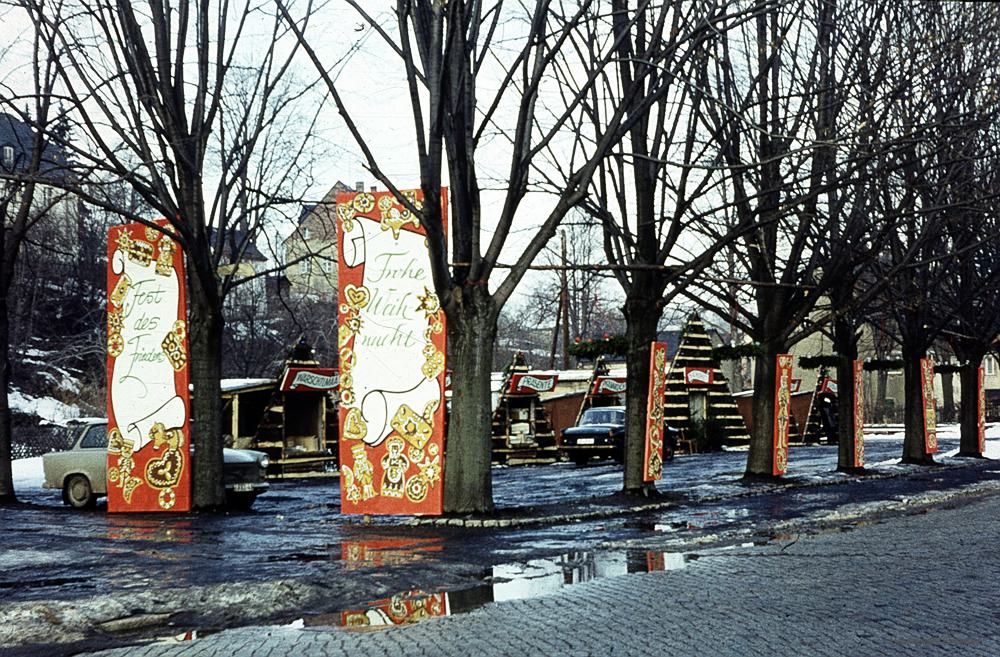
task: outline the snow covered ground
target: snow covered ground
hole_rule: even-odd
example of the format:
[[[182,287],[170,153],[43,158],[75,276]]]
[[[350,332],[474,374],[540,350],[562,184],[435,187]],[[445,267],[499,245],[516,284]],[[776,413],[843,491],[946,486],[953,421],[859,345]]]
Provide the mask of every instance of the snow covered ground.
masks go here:
[[[13,468],[13,478],[15,489],[17,492],[24,491],[41,489],[44,482],[42,456],[30,458],[14,460],[12,464]]]
[[[35,397],[15,389],[9,393],[9,403],[12,410],[28,415],[36,416],[46,421],[58,424],[63,424],[68,420],[78,418],[81,413],[79,407],[68,405],[52,397]]]

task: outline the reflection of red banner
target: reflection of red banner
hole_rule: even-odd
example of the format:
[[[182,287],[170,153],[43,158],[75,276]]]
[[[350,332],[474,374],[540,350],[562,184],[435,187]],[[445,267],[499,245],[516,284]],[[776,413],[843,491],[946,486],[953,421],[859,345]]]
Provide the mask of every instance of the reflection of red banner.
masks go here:
[[[594,381],[591,392],[592,395],[617,395],[626,392],[626,377],[598,376]]]
[[[663,454],[663,438],[664,424],[663,419],[665,386],[666,382],[666,362],[667,344],[662,342],[652,342],[650,351],[649,382],[647,405],[647,418],[645,438],[643,480],[647,482],[658,480],[662,478]]]
[[[508,392],[520,394],[527,394],[533,392],[548,392],[553,390],[558,380],[558,375],[552,374],[512,374]]]
[[[978,435],[979,453],[982,455],[985,451],[985,372],[983,367],[978,367]]]
[[[800,392],[801,388],[802,380],[801,378],[792,378],[790,385],[790,393],[796,393]]]
[[[934,365],[931,359],[924,358],[920,360],[921,372],[921,385],[925,443],[925,454],[932,454],[938,452],[936,433],[936,400],[934,388]]]
[[[792,356],[787,354],[779,354],[776,358],[775,392],[773,446],[773,465],[772,474],[776,476],[785,474],[787,469],[789,434],[791,414]]]
[[[819,392],[827,394],[837,394],[838,389],[837,382],[829,377],[824,377],[821,382],[820,388]]]
[[[853,430],[854,443],[853,458],[853,467],[860,468],[864,466],[864,434],[863,430],[864,420],[864,397],[863,374],[863,362],[856,359],[853,363],[853,377],[854,381],[853,402],[854,425]]]
[[[430,554],[443,551],[444,547],[438,539],[427,539],[413,538],[411,539],[387,539],[343,542],[341,548],[341,559],[348,570],[414,563],[427,558]]]
[[[705,367],[685,367],[684,374],[684,380],[687,385],[711,385],[714,381],[714,369]]]
[[[107,279],[109,299],[108,306],[107,374],[108,456],[108,510],[114,512],[189,511],[191,506],[188,374],[187,311],[183,252],[175,242],[163,232],[138,223],[112,227],[109,233]],[[160,220],[157,225],[166,226],[166,220]]]
[[[348,628],[373,627],[410,624],[432,617],[448,616],[447,593],[428,594],[421,591],[411,591],[395,595],[390,598],[371,602],[366,608],[342,612],[341,622],[343,626]]]
[[[340,373],[340,420],[341,508],[343,513],[376,514],[438,515],[442,510],[442,480],[444,464],[444,390],[446,342],[446,319],[432,282],[425,232],[416,215],[389,192],[337,194],[337,217],[339,293],[338,338]],[[402,191],[409,204],[419,210],[423,205],[421,191]],[[441,191],[443,230],[447,229],[447,189]]]
[[[333,368],[288,368],[283,376],[280,388],[282,391],[307,392],[323,392],[336,390],[339,386],[340,379],[338,371]]]

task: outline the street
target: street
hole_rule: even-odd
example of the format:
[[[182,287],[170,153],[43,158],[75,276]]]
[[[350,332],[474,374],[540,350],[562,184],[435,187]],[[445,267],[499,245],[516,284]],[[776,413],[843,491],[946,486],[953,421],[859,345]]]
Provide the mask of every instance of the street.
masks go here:
[[[669,570],[596,579],[540,597],[493,603],[465,613],[381,631],[358,632],[326,627],[259,627],[227,631],[186,644],[161,644],[91,653],[102,657],[208,655],[496,655],[519,654],[574,655],[981,655],[1000,655],[995,573],[1000,565],[996,544],[1000,543],[1000,498],[992,496],[969,504],[804,536],[779,537],[761,546],[746,545],[691,553],[667,563]]]
[[[670,463],[660,498],[639,502],[619,499],[620,466],[605,463],[579,468],[568,464],[494,469],[498,520],[508,526],[457,526],[388,518],[365,520],[338,514],[336,479],[276,482],[250,513],[174,517],[77,512],[60,507],[57,493],[40,489],[25,492],[30,506],[1,510],[0,643],[10,655],[70,655],[116,645],[142,644],[195,631],[201,638],[186,647],[209,645],[219,631],[246,626],[304,625],[396,623],[402,618],[473,610],[492,615],[490,602],[526,598],[503,613],[521,624],[522,604],[562,606],[561,595],[584,596],[575,606],[622,586],[662,598],[660,576],[635,579],[631,574],[680,568],[712,578],[730,568],[704,570],[704,564],[729,564],[734,555],[753,554],[795,556],[801,537],[972,501],[1000,492],[1000,470],[993,463],[945,456],[957,446],[954,428],[942,428],[940,468],[894,465],[899,439],[872,435],[868,445],[869,475],[853,478],[831,471],[837,455],[832,445],[793,448],[791,476],[776,485],[740,483],[744,451],[683,456]],[[311,629],[285,635],[304,642],[355,641],[339,632],[327,637]],[[673,601],[679,619],[692,615],[683,597]],[[746,596],[776,594],[749,583]],[[222,643],[217,654],[244,654],[229,643]],[[588,583],[578,593],[563,589],[567,583]],[[580,652],[579,645],[568,643],[553,651]],[[640,603],[614,599],[616,609]],[[868,548],[855,547],[843,553],[856,555]],[[483,643],[482,652],[504,652]],[[947,561],[933,557],[934,570]],[[542,624],[538,636],[553,635]],[[728,601],[716,608],[741,608]],[[621,649],[632,655],[639,645]]]

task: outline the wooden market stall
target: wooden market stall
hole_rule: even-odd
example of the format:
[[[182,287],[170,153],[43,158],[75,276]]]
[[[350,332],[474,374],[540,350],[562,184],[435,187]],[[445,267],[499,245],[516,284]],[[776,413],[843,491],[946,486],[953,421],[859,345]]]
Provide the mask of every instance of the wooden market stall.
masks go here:
[[[542,404],[538,393],[552,391],[558,380],[558,375],[550,373],[531,373],[522,354],[517,352],[505,372],[492,418],[492,458],[495,463],[522,462],[549,462],[558,459],[556,438],[548,412]]]
[[[336,471],[339,421],[338,414],[339,375],[336,369],[319,367],[318,361],[294,353],[286,362],[280,377],[273,379],[223,380],[224,426],[228,428],[232,444],[236,447],[263,451],[269,455],[271,462],[269,475],[276,476],[315,474]]]
[[[685,326],[668,372],[665,391],[664,420],[667,425],[680,429],[683,437],[679,446],[679,452],[691,452],[706,448],[748,444],[749,436],[744,418],[730,389],[717,359],[713,356],[711,339],[703,323],[697,314],[693,314]]]

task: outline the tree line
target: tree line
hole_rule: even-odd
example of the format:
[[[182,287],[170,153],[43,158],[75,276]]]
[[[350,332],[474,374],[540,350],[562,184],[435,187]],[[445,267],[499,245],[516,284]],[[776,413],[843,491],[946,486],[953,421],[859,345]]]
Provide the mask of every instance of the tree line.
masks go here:
[[[502,309],[568,216],[582,217],[599,233],[604,262],[625,296],[621,310],[628,347],[627,428],[623,490],[632,495],[654,494],[641,479],[649,349],[666,306],[685,298],[724,318],[758,347],[754,377],[759,392],[775,389],[775,357],[809,334],[826,332],[835,344],[840,388],[850,390],[861,327],[878,324],[900,346],[906,379],[904,460],[924,464],[918,364],[934,341],[947,340],[962,365],[962,453],[974,454],[974,372],[1000,332],[997,259],[998,71],[1000,7],[982,3],[888,3],[869,0],[700,0],[671,4],[645,0],[537,0],[519,3],[460,0],[388,0],[378,5],[347,0],[360,33],[382,44],[408,104],[407,150],[425,200],[418,208],[398,191],[414,183],[394,179],[363,116],[371,101],[345,93],[345,76],[360,75],[343,52],[331,57],[323,28],[329,6],[283,0],[261,5],[223,0],[203,3],[20,0],[7,3],[32,24],[32,84],[3,88],[5,105],[36,104],[29,117],[39,136],[38,161],[47,142],[62,143],[72,155],[74,171],[57,185],[95,207],[148,223],[150,215],[122,208],[105,190],[122,183],[164,218],[188,256],[193,423],[200,447],[194,465],[195,507],[221,505],[221,409],[219,399],[225,298],[243,282],[234,264],[295,193],[323,106],[328,104],[372,175],[416,215],[426,230],[435,289],[446,313],[453,385],[444,486],[447,513],[488,512],[493,508],[490,474],[490,375]],[[5,205],[0,310],[7,310],[5,269],[17,261],[32,207],[23,205],[44,172],[32,166],[1,174],[12,195]],[[774,397],[755,394],[747,476],[771,476]],[[0,362],[0,499],[9,499],[9,424],[4,360]],[[853,408],[842,394],[839,467],[850,467]],[[54,129],[53,100],[77,136],[72,143]],[[441,225],[443,186],[449,193],[449,238]],[[292,112],[302,98],[310,99],[315,112]],[[8,341],[0,324],[0,347],[6,360]]]

